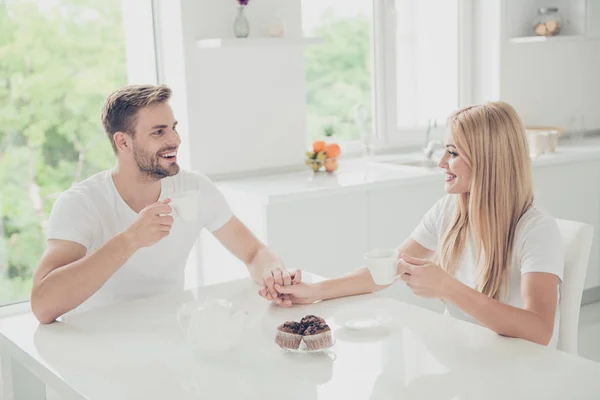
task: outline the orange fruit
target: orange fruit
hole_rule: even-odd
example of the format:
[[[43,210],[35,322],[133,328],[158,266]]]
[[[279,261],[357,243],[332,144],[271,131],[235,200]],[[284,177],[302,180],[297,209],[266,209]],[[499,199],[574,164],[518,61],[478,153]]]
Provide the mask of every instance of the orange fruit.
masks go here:
[[[338,169],[338,167],[337,160],[335,159],[330,158],[325,160],[324,165],[327,172],[333,172]]]
[[[318,153],[325,150],[326,144],[324,141],[315,141],[313,144],[313,149],[315,153]]]
[[[341,152],[340,146],[338,144],[332,143],[333,144],[328,144],[325,148],[325,153],[326,151],[327,158],[334,158],[339,156]]]

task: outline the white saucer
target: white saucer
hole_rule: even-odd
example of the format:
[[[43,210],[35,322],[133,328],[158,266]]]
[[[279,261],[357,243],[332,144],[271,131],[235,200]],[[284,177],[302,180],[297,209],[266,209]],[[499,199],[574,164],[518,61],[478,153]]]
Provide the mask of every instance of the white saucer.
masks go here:
[[[330,349],[334,346],[336,342],[334,338],[331,345],[327,347],[319,349],[313,350],[308,350],[304,342],[302,341],[298,349],[294,349],[286,348],[281,347],[282,349],[292,353],[303,354],[309,354],[318,353],[326,351]]]
[[[372,328],[382,327],[388,324],[391,320],[391,316],[387,311],[380,309],[356,308],[354,309],[349,309],[340,311],[333,317],[335,323],[348,329],[359,330],[374,329]]]

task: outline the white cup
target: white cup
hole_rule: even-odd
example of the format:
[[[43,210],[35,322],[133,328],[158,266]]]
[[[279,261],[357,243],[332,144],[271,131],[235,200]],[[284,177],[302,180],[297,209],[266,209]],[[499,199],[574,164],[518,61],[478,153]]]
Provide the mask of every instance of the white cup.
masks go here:
[[[548,149],[547,147],[548,152],[556,152],[556,150],[558,142],[558,131],[554,130],[551,130],[546,132],[547,139],[548,145]]]
[[[199,206],[199,191],[187,191],[185,192],[177,193],[170,196],[171,201],[170,204],[175,212],[183,221],[190,222],[196,220],[198,212]]]
[[[380,249],[374,250],[365,253],[364,258],[367,267],[376,285],[388,285],[393,283],[397,276],[397,272],[398,254],[397,250],[391,249]]]
[[[531,155],[535,157],[539,156],[543,154],[548,151],[548,143],[549,139],[548,135],[544,132],[535,131],[528,134],[528,138],[530,150]]]

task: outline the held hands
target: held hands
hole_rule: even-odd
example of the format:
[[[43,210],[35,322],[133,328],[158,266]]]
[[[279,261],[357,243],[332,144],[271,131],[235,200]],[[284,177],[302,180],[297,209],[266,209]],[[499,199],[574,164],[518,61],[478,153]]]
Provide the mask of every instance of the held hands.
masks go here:
[[[173,210],[169,204],[170,198],[150,205],[142,210],[139,214],[137,219],[133,222],[131,226],[124,231],[124,235],[129,239],[133,246],[137,249],[150,246],[158,242],[169,234],[174,220],[170,214]]]
[[[319,300],[320,300],[317,288],[314,284],[300,282],[300,283],[287,286],[281,286],[276,283],[275,288],[282,296],[286,296],[292,304],[311,304]]]
[[[291,273],[288,271],[280,267],[265,270],[263,276],[263,286],[258,292],[260,296],[282,307],[292,307],[293,302],[289,295],[283,293],[277,290],[276,287],[288,287],[301,284],[302,275],[300,270]]]
[[[399,264],[404,270],[400,277],[414,293],[420,296],[428,298],[434,298],[445,299],[452,291],[452,284],[456,280],[439,266],[429,260],[412,257],[406,254],[402,254]]]

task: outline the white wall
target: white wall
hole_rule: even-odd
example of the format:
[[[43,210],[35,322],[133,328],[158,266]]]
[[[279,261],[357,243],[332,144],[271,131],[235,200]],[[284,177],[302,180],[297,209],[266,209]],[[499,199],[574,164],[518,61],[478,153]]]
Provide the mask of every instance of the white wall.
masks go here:
[[[576,40],[539,43],[524,43],[520,44],[506,43],[503,49],[501,87],[501,98],[514,106],[520,114],[526,124],[535,125],[557,125],[572,130],[587,130],[600,129],[600,40]]]
[[[173,88],[176,96],[186,101],[174,109],[178,119],[183,114],[190,145],[189,156],[191,168],[211,176],[301,165],[306,140],[305,125],[305,77],[302,46],[286,47],[198,49],[195,41],[202,38],[233,37],[233,24],[237,11],[237,3],[233,1],[197,0],[163,0],[160,4],[161,47],[165,61],[162,80]],[[280,13],[285,20],[289,36],[301,36],[301,19],[300,0],[253,0],[246,9],[251,28],[251,37],[264,36],[269,25]]]

